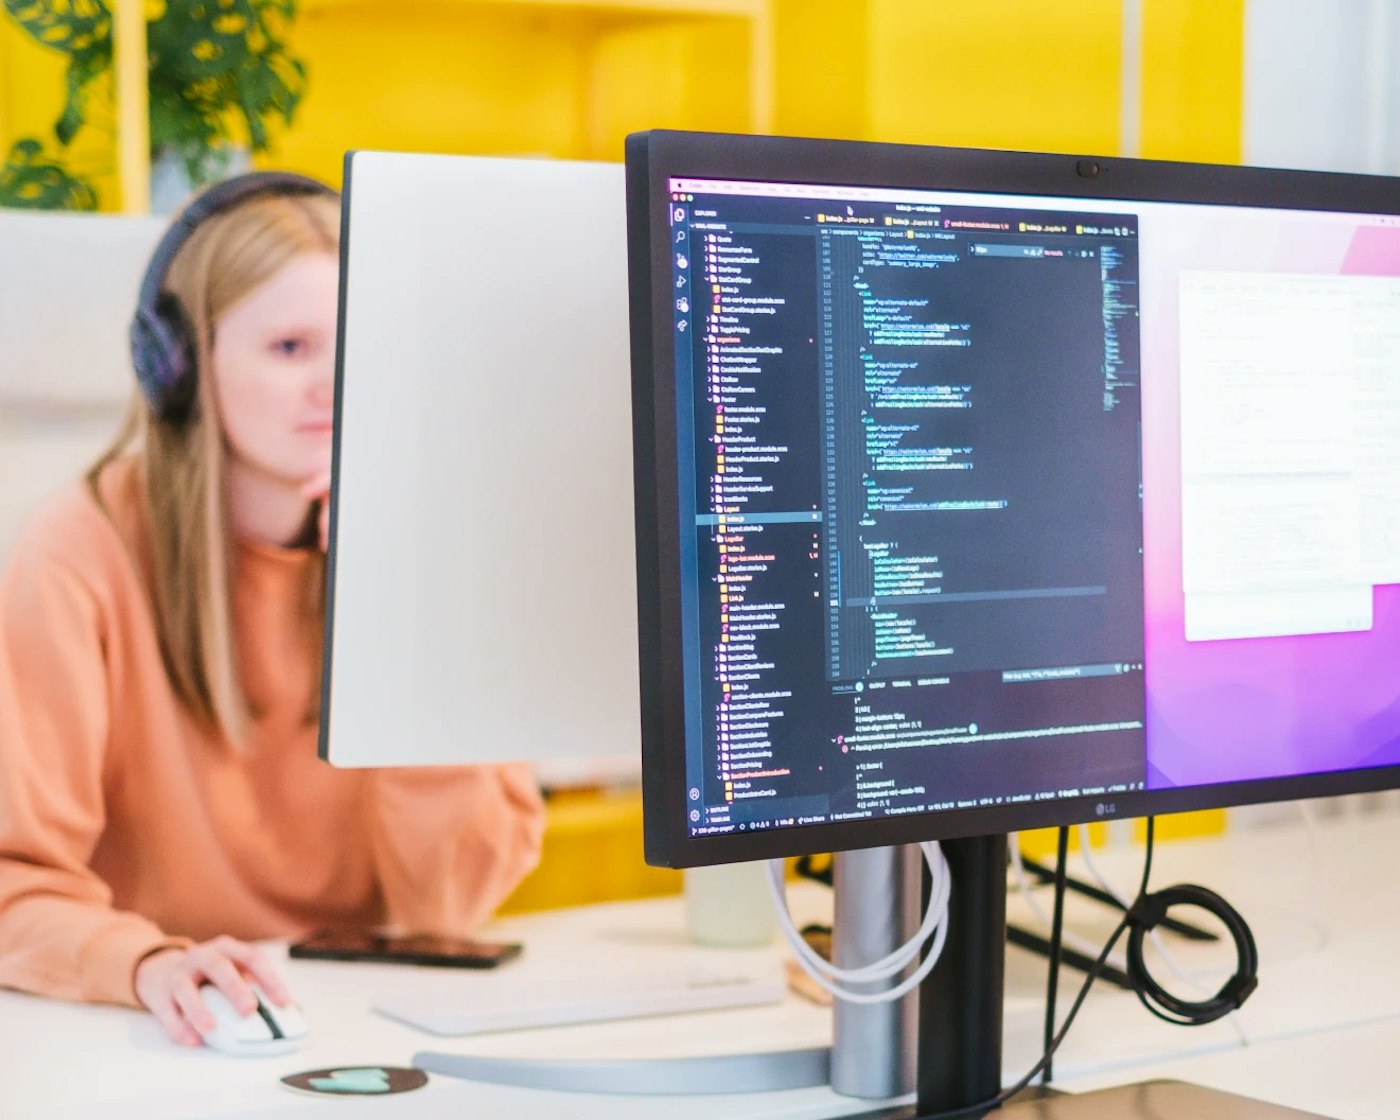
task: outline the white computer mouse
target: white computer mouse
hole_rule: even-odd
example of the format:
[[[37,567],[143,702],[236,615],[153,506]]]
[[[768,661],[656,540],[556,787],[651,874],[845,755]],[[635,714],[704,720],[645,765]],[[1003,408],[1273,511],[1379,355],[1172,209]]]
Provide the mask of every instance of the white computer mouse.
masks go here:
[[[225,1054],[237,1056],[261,1056],[285,1054],[300,1048],[308,1034],[305,1018],[295,1005],[280,1007],[273,1003],[258,985],[251,984],[252,989],[258,1001],[258,1008],[249,1015],[241,1015],[222,992],[212,985],[204,985],[199,992],[215,1020],[215,1027],[203,1035],[204,1044]]]

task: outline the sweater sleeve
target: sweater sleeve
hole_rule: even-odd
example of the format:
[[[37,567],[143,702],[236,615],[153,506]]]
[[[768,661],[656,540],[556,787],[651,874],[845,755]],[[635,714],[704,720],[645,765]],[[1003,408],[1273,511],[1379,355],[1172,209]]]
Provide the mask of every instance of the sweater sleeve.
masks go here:
[[[103,770],[108,730],[108,677],[104,651],[102,611],[95,595],[76,573],[40,545],[24,541],[0,584],[0,985],[56,997],[137,1005],[132,978],[137,961],[158,947],[189,943],[166,935],[151,922],[135,914],[114,910],[110,889],[88,866],[105,823]]]
[[[544,805],[530,768],[521,764],[459,767],[386,769],[373,772],[372,791],[375,867],[390,924],[407,933],[465,934],[484,923],[539,859],[544,825]]]

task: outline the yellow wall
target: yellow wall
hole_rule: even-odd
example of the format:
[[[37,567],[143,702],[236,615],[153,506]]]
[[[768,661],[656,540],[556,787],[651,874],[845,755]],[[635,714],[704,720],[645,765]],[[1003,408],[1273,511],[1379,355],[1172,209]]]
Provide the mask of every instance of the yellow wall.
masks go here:
[[[595,47],[590,89],[585,96],[592,112],[581,154],[590,159],[621,160],[625,135],[650,128],[664,128],[753,132],[750,68],[750,24],[738,19],[702,19],[623,28],[600,39]]]
[[[456,7],[415,5],[387,20],[382,6],[317,4],[302,13],[292,40],[294,50],[306,60],[309,72],[308,89],[293,128],[281,134],[276,163],[338,182],[344,152],[351,148],[572,156],[579,124],[575,98],[584,70],[579,34],[567,27],[549,28],[513,12],[512,18],[466,20]]]
[[[773,0],[774,36],[774,127],[779,134],[844,139],[888,139],[871,134],[868,75],[872,67],[870,46],[872,9],[877,0]]]
[[[1110,152],[1117,149],[1121,29],[1119,0],[982,0],[974,4],[928,4],[898,0],[884,0],[873,5],[871,25],[870,128],[875,137],[892,141],[1062,151]]]
[[[338,182],[344,150],[357,148],[619,160],[626,133],[651,126],[738,131],[749,127],[748,22],[735,18],[644,17],[542,10],[532,5],[476,7],[426,3],[395,4],[389,19],[386,6],[343,0],[311,0],[299,20],[292,43],[309,68],[309,89],[293,128],[283,135],[273,162]]]
[[[1244,0],[1147,0],[1144,6],[1142,77],[1142,156],[1150,158],[1238,163],[1242,154],[1244,70]]]
[[[659,14],[601,13],[537,3],[451,4],[440,0],[303,0],[292,43],[310,69],[309,90],[293,127],[278,134],[278,148],[266,161],[336,180],[347,147],[618,159],[626,132],[650,126],[747,131],[755,128],[748,20],[663,14],[676,0],[655,0]],[[782,133],[911,142],[1112,154],[1118,149],[1121,25],[1120,0],[990,0],[959,4],[909,0],[772,0],[772,129]],[[1244,0],[1143,0],[1141,154],[1160,158],[1238,161],[1241,149]],[[62,102],[64,56],[31,43],[7,16],[0,16],[0,145],[30,133],[48,136]],[[117,204],[111,114],[93,98],[94,127],[83,131],[75,148],[75,166],[98,176],[104,208]]]
[[[775,0],[776,128],[783,133],[887,141],[1111,154],[1119,151],[1122,25],[1120,0],[983,0],[979,3],[929,3],[924,0]],[[1141,154],[1147,157],[1237,162],[1241,151],[1244,0],[1143,0]]]

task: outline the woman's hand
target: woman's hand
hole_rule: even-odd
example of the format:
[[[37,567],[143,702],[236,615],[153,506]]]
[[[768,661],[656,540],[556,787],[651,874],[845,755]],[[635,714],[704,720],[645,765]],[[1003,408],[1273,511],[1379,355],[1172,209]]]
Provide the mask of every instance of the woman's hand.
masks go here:
[[[225,935],[191,947],[162,949],[144,958],[137,966],[134,979],[136,996],[155,1016],[172,1041],[185,1046],[200,1046],[203,1035],[214,1028],[215,1022],[198,989],[206,982],[215,985],[241,1014],[252,1014],[258,1001],[248,984],[256,982],[277,1006],[286,1006],[291,999],[288,989],[269,959],[255,947]]]
[[[329,496],[331,480],[330,472],[326,471],[303,485],[301,492],[306,501],[318,504],[317,515],[317,524],[319,544],[323,552],[328,546],[329,524]]]

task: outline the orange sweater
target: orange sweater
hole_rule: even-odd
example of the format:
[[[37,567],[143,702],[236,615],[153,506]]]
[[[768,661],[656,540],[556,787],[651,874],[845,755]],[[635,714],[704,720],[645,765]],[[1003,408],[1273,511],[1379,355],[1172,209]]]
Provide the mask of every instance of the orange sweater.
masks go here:
[[[155,947],[227,934],[243,939],[295,936],[321,926],[393,924],[408,930],[464,933],[487,917],[539,858],[543,806],[528,769],[518,766],[338,771],[316,757],[316,730],[303,719],[312,678],[298,609],[309,552],[239,544],[232,592],[239,670],[260,715],[242,752],[196,723],[177,701],[165,675],[144,583],[125,541],[142,541],[136,473],[129,462],[108,467],[100,482],[107,517],[84,485],[75,485],[40,514],[22,538],[0,584],[0,985],[66,998],[136,1004],[132,977],[138,960]]]

